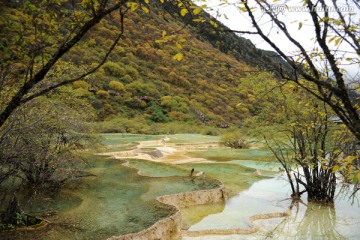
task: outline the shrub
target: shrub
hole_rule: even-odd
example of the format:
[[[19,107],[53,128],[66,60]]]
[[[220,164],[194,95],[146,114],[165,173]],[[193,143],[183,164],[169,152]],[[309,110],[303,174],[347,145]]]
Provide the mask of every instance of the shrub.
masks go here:
[[[96,99],[92,99],[90,100],[92,107],[93,105],[93,108],[98,110],[102,108],[103,106],[102,102],[99,100],[95,98]]]
[[[103,132],[120,133],[128,133],[147,134],[151,134],[152,132],[146,121],[142,116],[138,116],[134,118],[130,119],[124,117],[118,116],[115,118],[111,119],[111,120],[100,123],[99,130]]]
[[[205,129],[200,132],[200,133],[204,135],[217,136],[219,135],[220,131],[221,130],[211,127],[206,127],[208,128],[203,128]]]
[[[169,118],[165,116],[162,110],[162,108],[155,104],[152,104],[150,108],[152,118],[151,116],[151,119],[155,122],[169,122],[170,120]]]
[[[138,72],[134,67],[128,65],[126,66],[125,67],[125,72],[133,78],[131,79],[135,79],[134,80],[138,78],[139,77],[139,73]]]
[[[110,95],[107,91],[103,90],[100,90],[96,92],[96,95],[100,97],[101,98],[105,99],[110,97]]]
[[[82,88],[88,90],[86,89],[90,88],[90,84],[85,81],[81,80],[79,81],[77,81],[73,83],[73,88],[75,89]]]
[[[87,90],[82,88],[79,88],[74,91],[75,92],[75,96],[80,97],[88,97],[92,95],[92,93]]]
[[[107,91],[110,89],[109,84],[109,82],[107,81],[103,81],[102,84],[102,88]]]
[[[106,74],[109,75],[116,77],[120,77],[124,75],[125,73],[124,69],[117,63],[113,62],[108,62],[103,65],[103,69],[104,68]]]
[[[115,114],[116,112],[110,104],[104,104],[103,106],[104,112],[106,115]]]
[[[121,81],[125,83],[130,83],[134,80],[130,75],[126,74],[126,75],[120,78]]]
[[[115,81],[110,81],[109,85],[110,89],[111,89],[118,92],[123,92],[125,91],[125,87],[124,86],[121,82]]]
[[[183,120],[183,118],[185,114],[182,112],[173,111],[168,114],[168,115],[171,119],[176,120]]]
[[[241,133],[237,132],[229,132],[231,133],[224,134],[221,138],[221,140],[220,140],[222,144],[229,147],[238,149],[247,148],[248,146],[248,145],[244,139],[243,135]]]

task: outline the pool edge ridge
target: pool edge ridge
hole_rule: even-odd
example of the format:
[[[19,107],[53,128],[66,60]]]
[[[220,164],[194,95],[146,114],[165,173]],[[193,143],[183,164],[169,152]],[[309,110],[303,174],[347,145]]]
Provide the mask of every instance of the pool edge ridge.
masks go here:
[[[159,239],[163,240],[176,239],[181,239],[182,235],[182,225],[181,212],[180,208],[185,207],[204,204],[216,203],[225,201],[227,198],[227,193],[224,186],[220,180],[221,185],[218,188],[192,191],[169,195],[164,195],[156,198],[157,201],[163,204],[167,205],[172,206],[176,209],[175,213],[165,218],[161,219],[148,228],[138,232],[124,235],[116,236],[112,236],[106,240],[148,240]]]

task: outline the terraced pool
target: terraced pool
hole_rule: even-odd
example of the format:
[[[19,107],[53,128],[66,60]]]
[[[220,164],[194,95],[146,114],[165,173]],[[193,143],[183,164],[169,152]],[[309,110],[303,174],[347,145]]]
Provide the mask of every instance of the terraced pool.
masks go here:
[[[350,200],[347,194],[339,193],[334,206],[323,206],[305,202],[293,206],[289,197],[290,191],[287,183],[279,170],[279,166],[272,158],[268,151],[260,149],[234,150],[221,147],[204,150],[187,150],[176,155],[179,161],[183,157],[210,160],[206,162],[183,161],[183,164],[175,164],[162,163],[174,157],[171,151],[160,158],[148,160],[133,158],[115,159],[91,154],[86,157],[88,164],[87,171],[93,175],[70,185],[58,192],[35,195],[27,199],[25,210],[46,218],[50,223],[48,227],[35,231],[0,232],[0,239],[105,239],[112,236],[141,231],[157,221],[174,213],[175,208],[160,203],[155,200],[158,196],[197,190],[217,188],[221,183],[213,179],[219,179],[228,190],[230,198],[224,203],[193,206],[181,209],[185,233],[183,239],[335,239],[358,239],[360,235],[360,202],[356,199]],[[155,136],[112,134],[103,134],[103,141],[109,151],[125,151],[136,148],[140,141],[152,141],[149,148],[142,149],[148,151],[165,146],[176,149],[176,144],[183,143],[195,144],[218,141],[219,137],[205,136],[194,134],[181,134],[165,136]],[[283,213],[287,211],[291,215],[287,217],[254,220],[258,214]],[[190,170],[194,168],[195,174],[201,171],[205,173],[205,178],[190,178]],[[240,234],[241,230],[249,230],[251,234]],[[253,174],[257,170],[261,171],[261,175]],[[166,143],[160,140],[167,137]],[[209,230],[214,231],[210,235]],[[236,229],[235,233],[230,231]]]

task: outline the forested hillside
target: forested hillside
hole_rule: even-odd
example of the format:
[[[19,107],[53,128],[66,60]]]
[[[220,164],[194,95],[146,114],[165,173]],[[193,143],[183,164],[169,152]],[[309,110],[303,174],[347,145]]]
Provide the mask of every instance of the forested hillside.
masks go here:
[[[72,84],[74,95],[89,102],[97,114],[97,121],[111,121],[115,119],[128,119],[136,117],[141,121],[149,123],[179,121],[221,126],[238,125],[246,118],[255,114],[258,106],[252,91],[244,83],[249,73],[272,69],[281,60],[270,57],[271,53],[257,49],[251,42],[232,33],[223,25],[203,12],[197,16],[196,21],[188,15],[182,17],[181,8],[171,2],[153,2],[147,7],[134,11],[127,11],[123,21],[121,15],[113,14],[103,19],[92,29],[57,63],[43,83],[35,85],[35,95],[65,79],[70,79],[97,65],[111,47],[120,29],[124,30],[119,41],[103,65],[93,74],[87,76]],[[43,48],[47,48],[71,35],[71,29],[76,30],[77,24],[81,24],[81,14],[75,22],[56,22],[56,19],[71,14],[77,14],[70,3],[65,1],[54,5],[43,3],[43,7],[35,10],[34,5],[20,2],[7,2],[8,8],[2,15],[2,27],[7,36],[1,44],[2,53],[6,61],[16,58],[18,63],[11,66],[14,71],[6,78],[14,80],[14,90],[23,83],[17,80],[21,75],[26,80],[38,68],[43,65],[44,59],[50,58],[50,54],[40,53]],[[6,91],[1,98],[5,104],[12,97],[12,91]],[[47,15],[46,8],[51,8],[56,15]],[[32,70],[27,72],[23,70],[27,68],[29,61]],[[39,34],[46,30],[48,34]],[[15,46],[14,50],[6,46]],[[199,21],[200,17],[206,21]],[[4,69],[10,67],[5,64]],[[36,56],[32,62],[32,56]]]
[[[245,118],[256,113],[256,105],[252,91],[240,86],[248,72],[254,71],[258,65],[261,69],[270,67],[261,64],[261,60],[270,65],[269,59],[264,59],[265,52],[257,49],[248,40],[237,37],[232,33],[223,33],[224,27],[219,23],[218,29],[214,29],[208,22],[202,23],[194,23],[181,17],[178,8],[160,5],[154,6],[148,14],[141,11],[131,12],[125,20],[125,34],[107,61],[100,70],[83,81],[79,81],[73,85],[77,95],[87,97],[98,114],[99,120],[108,120],[115,117],[130,118],[140,115],[147,120],[157,122],[180,121],[195,121],[213,124],[239,124]],[[79,65],[84,64],[91,64],[93,57],[105,54],[106,48],[115,34],[112,30],[115,26],[118,19],[112,18],[101,22],[94,32],[88,35],[89,44],[77,46],[66,58]],[[176,32],[173,42],[164,42],[158,41],[164,33],[169,34]],[[184,55],[181,61],[177,61],[173,57],[180,51]],[[242,46],[244,51],[239,51]]]

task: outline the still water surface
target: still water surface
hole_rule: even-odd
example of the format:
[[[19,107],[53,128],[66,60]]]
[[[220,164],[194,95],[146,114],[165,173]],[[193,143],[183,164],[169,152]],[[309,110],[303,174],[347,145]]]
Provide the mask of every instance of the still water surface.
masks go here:
[[[203,151],[193,151],[185,153],[190,156],[210,159],[213,163],[188,163],[180,165],[172,165],[136,159],[117,160],[99,156],[88,156],[89,166],[87,171],[96,176],[86,178],[79,182],[60,191],[44,195],[36,195],[26,201],[26,210],[48,219],[51,223],[47,228],[38,231],[6,232],[0,233],[0,239],[105,239],[109,237],[139,231],[151,225],[160,219],[174,213],[174,208],[157,203],[154,198],[162,195],[217,187],[217,183],[212,178],[220,179],[230,191],[230,197],[225,204],[203,205],[182,209],[184,228],[190,231],[212,229],[251,229],[254,223],[248,219],[257,214],[279,212],[285,212],[291,205],[291,216],[286,218],[277,218],[265,220],[257,220],[255,224],[259,226],[259,231],[250,235],[217,235],[193,237],[184,237],[184,239],[360,239],[360,205],[358,199],[350,200],[347,194],[338,193],[334,206],[326,206],[304,202],[293,206],[289,198],[290,191],[286,181],[278,170],[279,164],[270,161],[272,156],[265,150],[233,150],[225,148],[216,148]],[[218,137],[213,137],[189,134],[162,136],[124,135],[120,134],[105,134],[104,143],[112,150],[125,151],[136,147],[138,141],[158,141],[165,137],[170,138],[169,144],[184,143],[211,142],[218,141]],[[197,171],[204,171],[206,175],[205,180],[199,179],[192,181],[188,176],[192,167]],[[257,177],[254,173],[257,168],[263,174]],[[125,161],[129,162],[131,168],[122,166]],[[139,170],[143,176],[138,175]],[[127,144],[124,148],[121,144]]]

